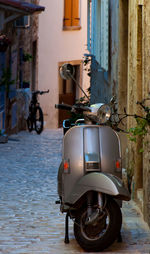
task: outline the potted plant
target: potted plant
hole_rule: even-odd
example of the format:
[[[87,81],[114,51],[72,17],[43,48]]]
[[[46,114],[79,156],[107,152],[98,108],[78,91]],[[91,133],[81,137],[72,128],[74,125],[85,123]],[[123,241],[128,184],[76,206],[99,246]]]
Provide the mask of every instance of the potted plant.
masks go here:
[[[7,69],[3,69],[2,77],[1,78],[0,83],[0,87],[5,86],[5,89],[8,94],[10,89],[10,85],[11,85],[15,84],[15,80],[12,80],[11,77],[11,72],[10,68],[5,68]]]

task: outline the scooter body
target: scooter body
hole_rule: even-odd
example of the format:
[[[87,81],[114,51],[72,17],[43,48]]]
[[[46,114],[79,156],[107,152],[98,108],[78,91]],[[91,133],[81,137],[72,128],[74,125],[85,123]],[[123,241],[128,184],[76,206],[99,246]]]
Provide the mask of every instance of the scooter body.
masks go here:
[[[130,194],[123,185],[122,176],[121,149],[119,136],[114,129],[115,127],[117,131],[116,124],[115,115],[117,115],[115,99],[113,97],[109,104],[97,104],[89,106],[79,105],[72,106],[64,104],[59,104],[55,106],[56,108],[69,110],[78,114],[83,113],[84,122],[80,119],[74,123],[74,126],[67,126],[67,128],[64,132],[62,161],[58,173],[58,190],[60,207],[61,212],[66,213],[65,228],[65,243],[69,243],[68,230],[68,219],[69,217],[74,220],[74,234],[77,241],[82,248],[86,251],[101,251],[110,246],[117,238],[121,241],[121,233],[122,219],[121,206],[122,200],[130,201]],[[62,77],[67,79],[71,77],[74,81],[73,75],[73,67],[69,64],[64,64],[61,68],[60,72]]]
[[[58,177],[58,192],[60,197],[62,201],[62,205],[61,207],[62,211],[66,211],[66,204],[74,206],[83,195],[87,192],[91,190],[101,192],[112,196],[119,199],[129,200],[130,198],[128,191],[125,189],[121,180],[122,176],[121,157],[121,151],[120,140],[118,134],[111,128],[107,126],[89,125],[82,125],[73,127],[68,131],[64,137],[63,144],[63,165],[66,165],[60,167]]]

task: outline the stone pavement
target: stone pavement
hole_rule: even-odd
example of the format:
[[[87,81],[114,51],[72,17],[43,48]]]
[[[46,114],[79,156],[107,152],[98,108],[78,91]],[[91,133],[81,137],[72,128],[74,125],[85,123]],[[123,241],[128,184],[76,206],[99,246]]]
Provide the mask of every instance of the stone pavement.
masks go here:
[[[78,245],[74,238],[71,220],[70,223],[70,244],[64,245],[64,216],[59,211],[59,205],[54,204],[57,199],[57,170],[61,160],[62,138],[62,130],[58,130],[45,130],[40,136],[35,133],[21,132],[19,134],[10,136],[7,144],[0,144],[0,254],[70,254],[85,253]],[[150,232],[144,223],[138,209],[133,202],[124,203],[123,209],[123,225],[122,229],[123,243],[115,243],[108,249],[101,253],[130,253],[137,254],[150,253]]]

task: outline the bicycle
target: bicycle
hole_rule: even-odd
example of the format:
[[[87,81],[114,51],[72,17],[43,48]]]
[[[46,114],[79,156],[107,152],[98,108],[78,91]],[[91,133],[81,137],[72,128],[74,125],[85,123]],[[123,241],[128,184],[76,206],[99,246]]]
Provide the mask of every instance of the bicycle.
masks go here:
[[[43,131],[44,119],[43,112],[40,106],[40,104],[38,100],[38,95],[43,95],[45,93],[49,93],[49,90],[45,91],[39,91],[37,90],[32,92],[32,98],[29,107],[29,115],[27,119],[27,126],[30,133],[33,129],[34,130],[39,134]]]

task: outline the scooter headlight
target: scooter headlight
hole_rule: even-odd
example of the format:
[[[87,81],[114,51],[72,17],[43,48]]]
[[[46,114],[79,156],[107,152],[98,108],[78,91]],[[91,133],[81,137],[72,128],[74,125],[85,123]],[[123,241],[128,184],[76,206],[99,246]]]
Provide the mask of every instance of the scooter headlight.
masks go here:
[[[98,109],[97,114],[98,121],[101,123],[105,123],[110,119],[111,115],[111,110],[109,106],[110,105],[105,104],[103,105]]]

